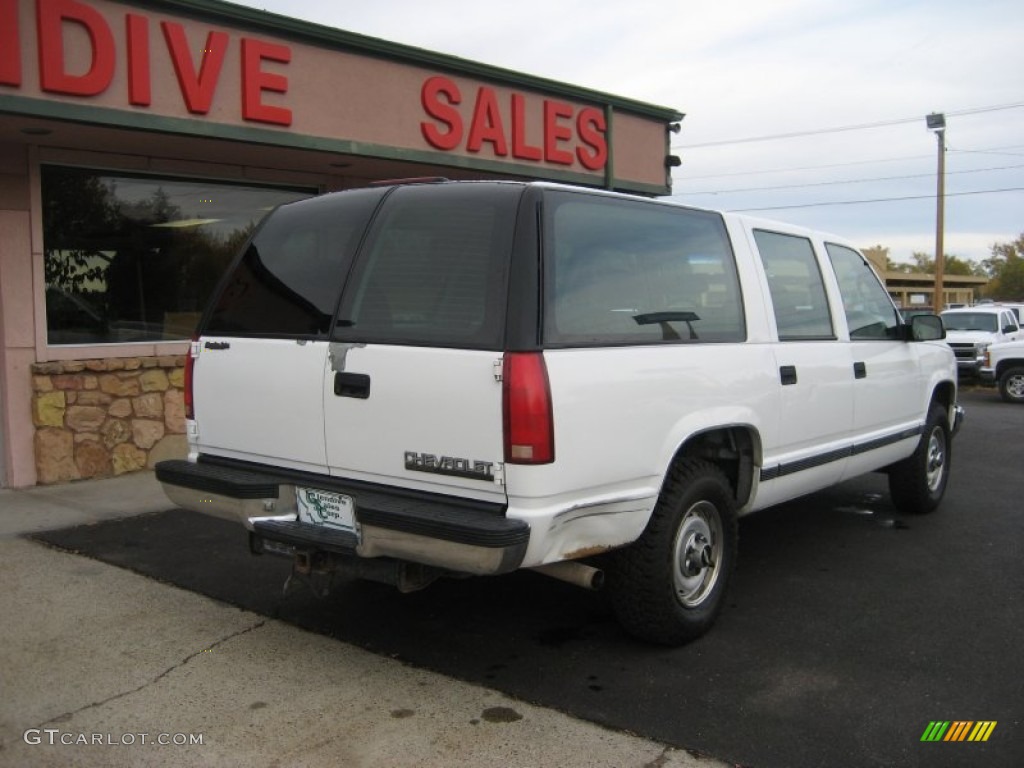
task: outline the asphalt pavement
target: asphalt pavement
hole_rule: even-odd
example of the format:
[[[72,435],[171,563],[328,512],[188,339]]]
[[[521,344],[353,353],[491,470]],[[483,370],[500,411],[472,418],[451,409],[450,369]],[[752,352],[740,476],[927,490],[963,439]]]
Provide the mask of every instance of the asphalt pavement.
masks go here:
[[[150,475],[22,492],[0,491],[0,530],[15,533],[37,527],[32,539],[0,537],[0,573],[10,588],[0,600],[1,615],[25,618],[0,630],[0,645],[8,654],[0,700],[0,764],[255,764],[586,766],[742,765],[747,766],[1024,766],[1024,665],[1019,647],[1024,614],[1019,468],[1024,462],[1024,409],[1002,403],[991,389],[964,392],[969,417],[954,446],[954,472],[946,500],[936,514],[908,519],[891,508],[882,475],[870,475],[741,521],[739,565],[726,609],[709,635],[680,649],[653,648],[628,639],[616,625],[603,598],[529,572],[499,578],[444,581],[411,596],[371,583],[341,583],[322,600],[303,590],[281,594],[290,566],[283,559],[249,556],[241,526],[167,507]],[[24,744],[25,729],[42,727],[67,732],[205,734],[202,747],[55,746]],[[995,722],[986,743],[922,742],[932,721]]]

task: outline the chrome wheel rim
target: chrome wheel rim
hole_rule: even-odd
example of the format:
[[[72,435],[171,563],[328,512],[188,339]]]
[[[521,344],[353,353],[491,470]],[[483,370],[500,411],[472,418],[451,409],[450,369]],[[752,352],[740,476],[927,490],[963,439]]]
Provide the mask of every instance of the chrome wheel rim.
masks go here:
[[[716,505],[703,499],[691,506],[684,515],[676,534],[673,549],[673,585],[677,599],[685,607],[697,607],[706,600],[716,585],[721,569],[723,535],[720,515]]]
[[[1016,374],[1007,378],[1005,389],[1008,395],[1015,399],[1024,399],[1024,374]]]
[[[941,427],[935,427],[930,434],[927,448],[926,469],[926,481],[929,491],[934,492],[940,488],[944,475],[946,460],[946,443],[945,434]]]

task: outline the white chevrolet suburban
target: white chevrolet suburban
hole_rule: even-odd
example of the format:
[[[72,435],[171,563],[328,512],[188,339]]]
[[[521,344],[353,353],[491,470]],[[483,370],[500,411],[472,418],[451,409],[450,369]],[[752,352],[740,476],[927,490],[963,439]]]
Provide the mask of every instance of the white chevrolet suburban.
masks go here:
[[[268,216],[223,278],[192,342],[185,375],[189,460],[162,462],[156,469],[170,499],[184,508],[240,520],[248,530],[251,551],[292,557],[294,577],[322,590],[336,574],[382,580],[412,591],[442,575],[499,574],[526,567],[592,588],[604,584],[618,619],[636,637],[667,644],[682,643],[708,630],[720,608],[737,553],[737,517],[875,470],[887,472],[894,505],[908,514],[929,512],[939,504],[949,479],[952,437],[960,421],[955,363],[937,316],[918,316],[906,325],[866,260],[847,242],[801,228],[624,195],[543,183],[493,182],[419,182],[345,191],[282,206]]]

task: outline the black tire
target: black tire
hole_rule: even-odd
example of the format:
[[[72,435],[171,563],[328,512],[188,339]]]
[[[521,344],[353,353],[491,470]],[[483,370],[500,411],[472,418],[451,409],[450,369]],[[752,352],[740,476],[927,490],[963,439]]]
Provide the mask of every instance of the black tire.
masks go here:
[[[1024,403],[1024,366],[1016,366],[1008,369],[1002,373],[998,381],[999,392],[1004,401],[1012,403]]]
[[[942,500],[948,481],[952,457],[952,444],[947,409],[940,404],[933,402],[918,447],[910,457],[890,467],[888,475],[891,498],[898,511],[905,514],[925,514],[934,511]]]
[[[736,505],[730,485],[724,473],[714,465],[703,461],[688,460],[680,462],[670,471],[660,497],[644,532],[636,542],[611,554],[607,586],[615,616],[626,631],[639,639],[669,646],[679,645],[699,637],[712,626],[722,606],[727,585],[737,557],[737,520]]]

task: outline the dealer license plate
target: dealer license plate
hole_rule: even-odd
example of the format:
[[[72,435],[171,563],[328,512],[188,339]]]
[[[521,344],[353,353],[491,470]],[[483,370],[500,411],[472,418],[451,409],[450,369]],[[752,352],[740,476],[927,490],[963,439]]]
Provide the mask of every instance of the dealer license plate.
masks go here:
[[[296,492],[299,520],[310,524],[358,534],[358,526],[355,516],[355,507],[352,497],[343,494],[310,488],[298,487]]]

